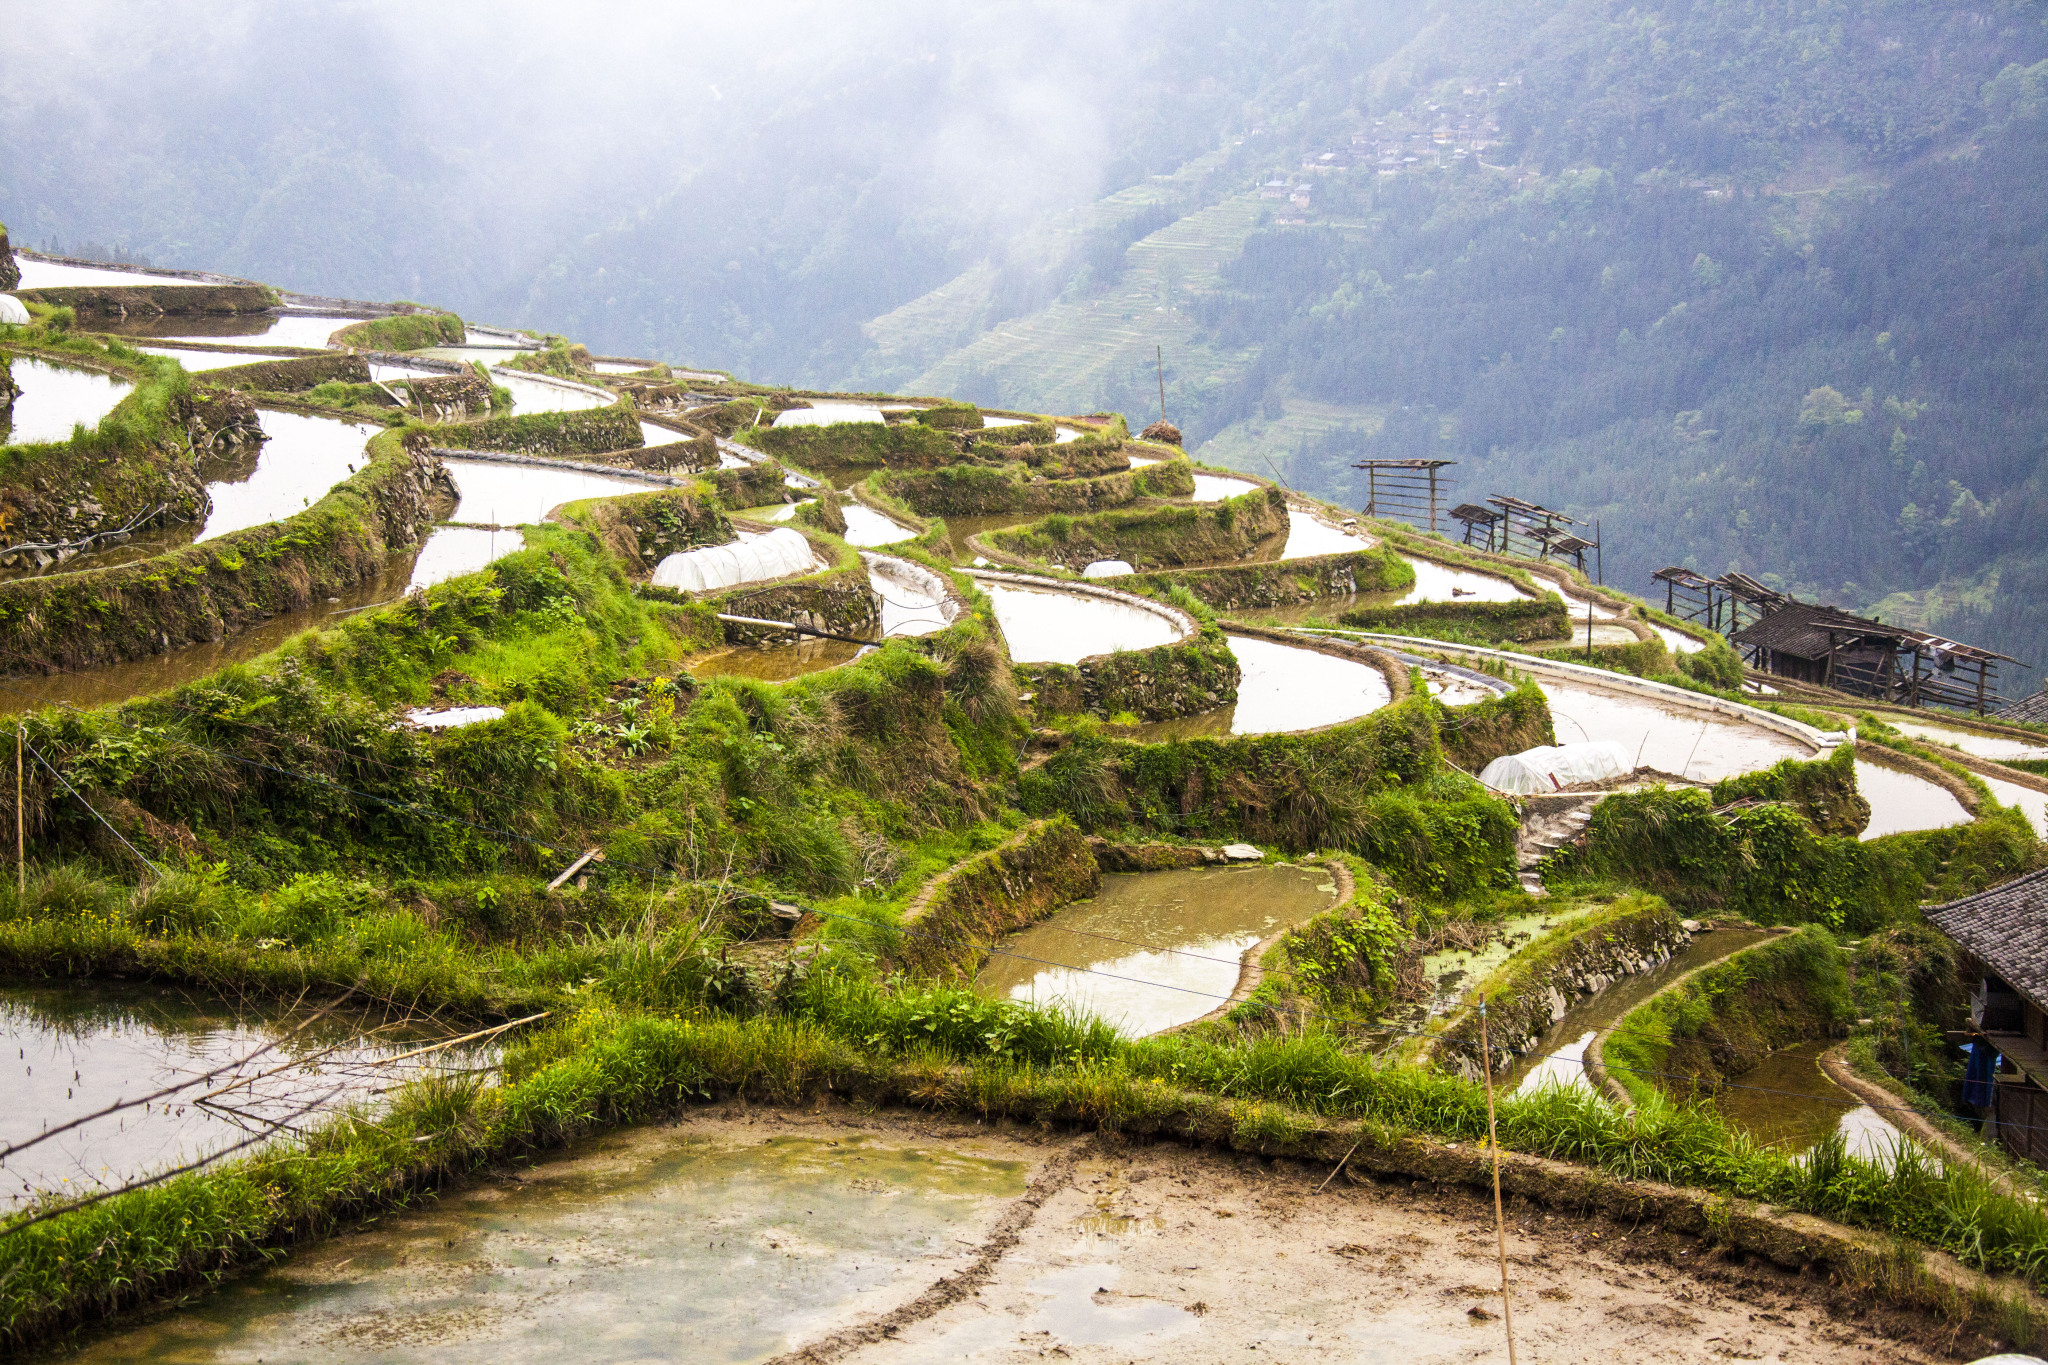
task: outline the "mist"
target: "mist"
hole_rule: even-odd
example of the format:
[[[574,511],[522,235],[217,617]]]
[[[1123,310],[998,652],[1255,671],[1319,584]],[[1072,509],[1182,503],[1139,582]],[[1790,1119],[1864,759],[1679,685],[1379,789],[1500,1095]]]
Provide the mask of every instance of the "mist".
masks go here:
[[[0,216],[22,246],[114,250],[161,265],[216,270],[323,296],[431,301],[483,320],[573,332],[606,349],[669,354],[792,380],[843,370],[860,348],[859,323],[935,286],[1032,225],[1215,144],[1238,114],[1243,92],[1190,70],[1188,45],[1236,64],[1244,41],[1190,9],[1069,3],[965,7],[917,2],[865,7],[786,0],[743,6],[411,5],[374,0],[352,4],[89,4],[13,8],[0,39],[10,83],[0,99]]]

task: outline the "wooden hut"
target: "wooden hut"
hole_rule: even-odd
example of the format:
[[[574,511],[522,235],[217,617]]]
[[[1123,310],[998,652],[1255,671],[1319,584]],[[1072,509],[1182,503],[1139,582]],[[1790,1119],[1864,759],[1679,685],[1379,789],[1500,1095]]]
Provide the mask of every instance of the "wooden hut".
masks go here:
[[[2000,1054],[1988,1103],[1975,1106],[1985,1121],[1984,1137],[1998,1141],[2015,1156],[2039,1162],[2048,1157],[2048,870],[2025,876],[1973,896],[1928,909],[1925,918],[1964,950],[1963,969],[1971,990],[1970,1027],[1949,1035],[1950,1041],[1965,1044],[1982,1041]]]
[[[1792,680],[1904,706],[1935,706],[1984,713],[2003,704],[1997,690],[1997,663],[2016,662],[2007,656],[1923,632],[1852,615],[1837,608],[1781,598],[1780,603],[1728,637],[1752,668]]]

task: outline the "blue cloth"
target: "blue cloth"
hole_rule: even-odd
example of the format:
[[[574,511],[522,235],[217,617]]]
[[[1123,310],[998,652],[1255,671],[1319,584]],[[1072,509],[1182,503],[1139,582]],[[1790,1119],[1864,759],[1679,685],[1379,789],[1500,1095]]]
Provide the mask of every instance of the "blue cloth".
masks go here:
[[[1963,1088],[1964,1103],[1974,1106],[1987,1107],[1995,1103],[1995,1075],[1998,1063],[1998,1054],[1986,1041],[1979,1039],[1970,1043]]]

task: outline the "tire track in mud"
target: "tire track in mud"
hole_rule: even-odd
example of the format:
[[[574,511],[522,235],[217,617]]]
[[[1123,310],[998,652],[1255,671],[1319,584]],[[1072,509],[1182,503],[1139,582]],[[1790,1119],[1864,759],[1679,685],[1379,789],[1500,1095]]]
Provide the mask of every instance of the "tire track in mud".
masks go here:
[[[967,1267],[942,1277],[911,1301],[868,1321],[843,1328],[798,1349],[771,1358],[763,1365],[820,1365],[839,1360],[861,1348],[886,1339],[972,1295],[993,1280],[1000,1261],[1020,1240],[1045,1202],[1071,1183],[1077,1163],[1098,1144],[1093,1136],[1076,1141],[1050,1159],[998,1221]]]

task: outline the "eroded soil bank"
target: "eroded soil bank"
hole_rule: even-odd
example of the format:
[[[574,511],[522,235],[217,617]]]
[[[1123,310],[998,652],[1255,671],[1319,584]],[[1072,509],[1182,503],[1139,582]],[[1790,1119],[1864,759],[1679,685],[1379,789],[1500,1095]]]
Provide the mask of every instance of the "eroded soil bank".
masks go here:
[[[1490,1199],[1471,1189],[1341,1175],[1319,1194],[1327,1168],[926,1116],[725,1108],[591,1142],[570,1156],[507,1172],[422,1210],[322,1244],[199,1303],[85,1342],[82,1361],[557,1361],[1025,1361],[1399,1360],[1404,1365],[1505,1358]],[[1519,1355],[1547,1362],[1752,1359],[1797,1362],[1962,1360],[1973,1350],[1927,1319],[1886,1312],[1830,1283],[1732,1259],[1691,1238],[1558,1213],[1510,1199],[1508,1244]]]

